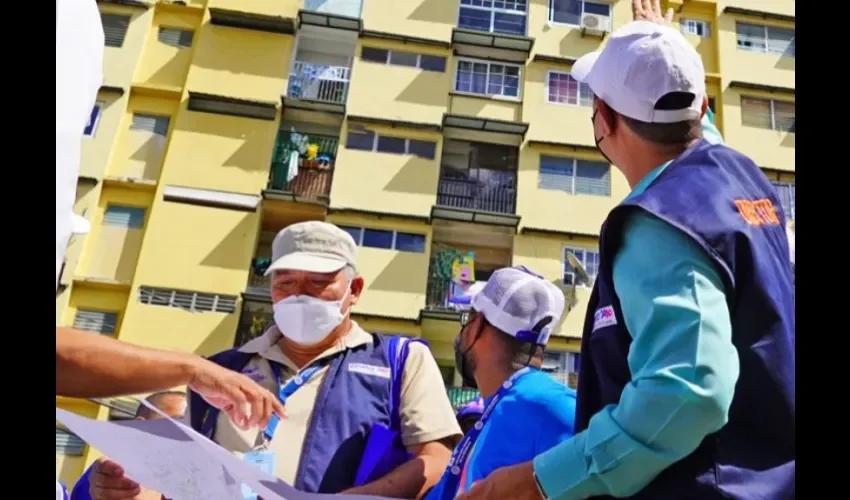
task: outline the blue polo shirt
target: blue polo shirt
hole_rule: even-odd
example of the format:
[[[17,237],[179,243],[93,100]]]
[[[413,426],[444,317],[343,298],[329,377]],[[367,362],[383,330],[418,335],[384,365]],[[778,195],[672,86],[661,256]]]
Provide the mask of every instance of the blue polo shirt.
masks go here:
[[[557,381],[545,372],[534,369],[518,380],[496,406],[482,430],[462,471],[458,494],[468,490],[475,482],[485,478],[496,469],[528,461],[573,435],[576,403],[576,394],[574,390]],[[444,497],[444,485],[449,475],[445,474],[426,496],[425,500],[438,500]],[[490,402],[492,396],[484,401],[485,409]]]

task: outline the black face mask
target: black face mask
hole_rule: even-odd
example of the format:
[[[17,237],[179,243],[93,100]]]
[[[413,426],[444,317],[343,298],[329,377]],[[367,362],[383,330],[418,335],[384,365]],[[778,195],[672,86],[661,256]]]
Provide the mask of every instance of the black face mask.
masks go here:
[[[614,164],[614,163],[601,148],[600,144],[605,137],[596,137],[594,132],[594,139],[596,147],[609,164]],[[595,119],[598,113],[598,106],[594,111],[591,118],[592,126],[595,130]]]
[[[456,366],[462,378],[463,385],[469,387],[477,389],[478,385],[474,377],[474,364],[469,355],[472,348],[480,336],[480,329],[475,336],[475,338],[468,348],[462,349],[460,342],[463,332],[462,328],[454,341],[454,353]]]

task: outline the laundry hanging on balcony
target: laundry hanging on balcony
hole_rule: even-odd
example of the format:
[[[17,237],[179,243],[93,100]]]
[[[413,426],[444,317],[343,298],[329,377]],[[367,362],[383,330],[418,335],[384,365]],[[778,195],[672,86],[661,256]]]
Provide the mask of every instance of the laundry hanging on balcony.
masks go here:
[[[309,143],[309,139],[308,135],[297,133],[293,127],[290,132],[290,153],[288,162],[287,177],[287,183],[290,183],[299,174],[299,164],[301,156],[306,153]]]

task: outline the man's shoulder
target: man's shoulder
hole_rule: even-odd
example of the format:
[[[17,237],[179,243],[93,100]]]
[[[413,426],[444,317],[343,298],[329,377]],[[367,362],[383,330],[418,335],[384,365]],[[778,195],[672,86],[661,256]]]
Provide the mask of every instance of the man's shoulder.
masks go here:
[[[535,371],[530,374],[517,389],[509,400],[516,409],[510,410],[521,412],[525,415],[524,419],[540,421],[555,419],[568,419],[571,423],[574,418],[576,403],[576,391],[553,378],[545,372]]]

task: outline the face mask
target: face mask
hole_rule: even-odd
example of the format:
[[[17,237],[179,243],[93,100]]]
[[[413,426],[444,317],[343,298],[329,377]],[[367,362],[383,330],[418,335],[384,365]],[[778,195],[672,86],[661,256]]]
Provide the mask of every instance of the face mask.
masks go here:
[[[596,137],[594,132],[594,139],[596,147],[609,164],[614,164],[614,163],[601,148],[600,144],[605,137],[604,136],[600,137]],[[595,130],[595,119],[598,112],[598,107],[593,113],[591,118],[592,126]]]
[[[341,313],[341,308],[350,290],[350,283],[342,299],[335,301],[328,301],[307,295],[291,296],[277,302],[273,306],[274,320],[283,335],[299,344],[308,345],[315,344],[326,338],[344,319],[349,312]]]
[[[473,342],[465,351],[461,348],[460,341],[462,334],[462,329],[461,331],[454,341],[454,351],[456,367],[461,375],[463,384],[465,386],[478,389],[477,383],[474,377],[474,364],[470,357],[470,352],[478,336]]]

